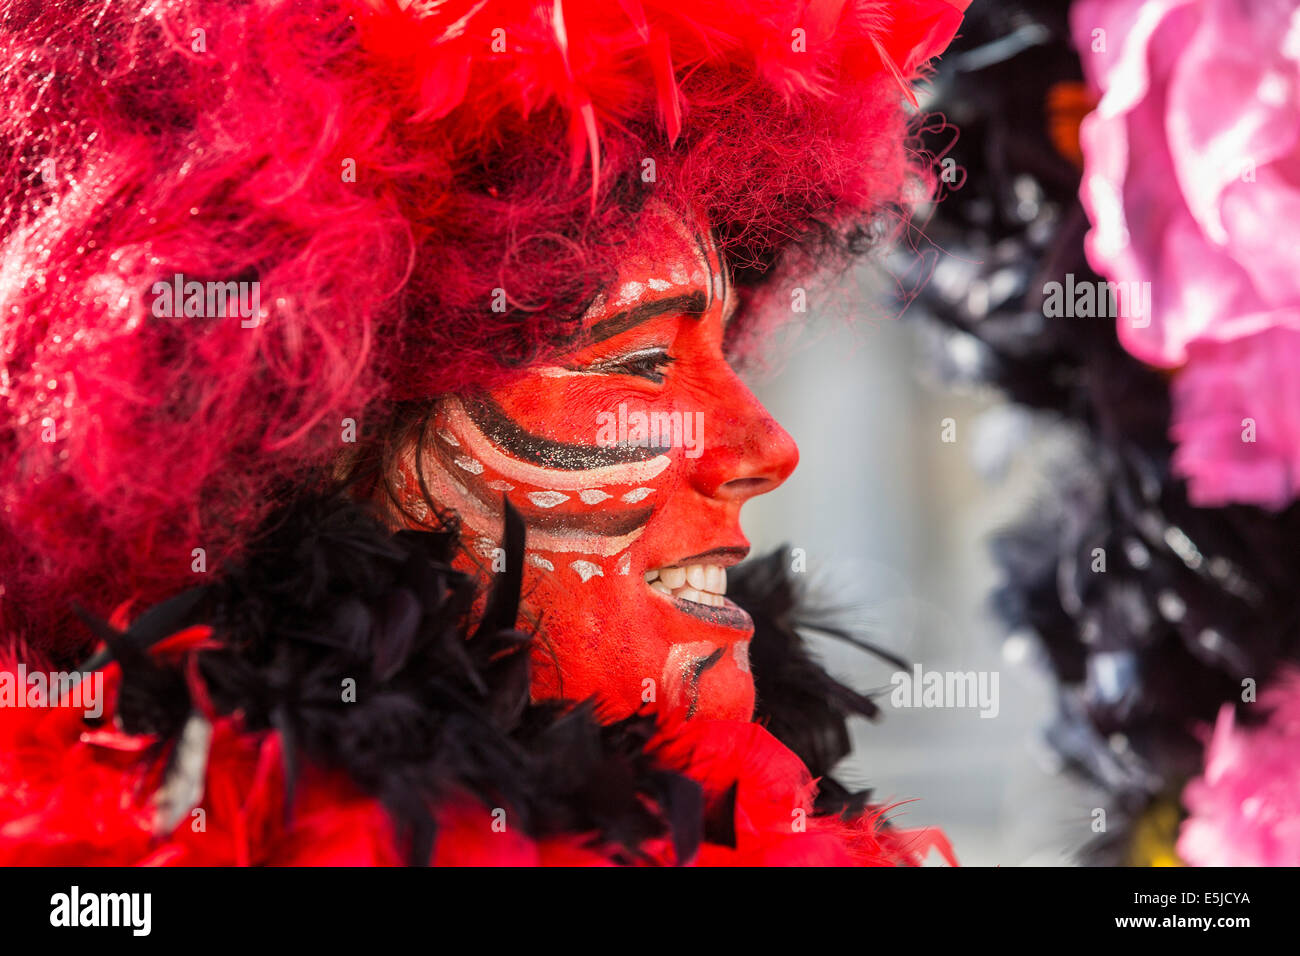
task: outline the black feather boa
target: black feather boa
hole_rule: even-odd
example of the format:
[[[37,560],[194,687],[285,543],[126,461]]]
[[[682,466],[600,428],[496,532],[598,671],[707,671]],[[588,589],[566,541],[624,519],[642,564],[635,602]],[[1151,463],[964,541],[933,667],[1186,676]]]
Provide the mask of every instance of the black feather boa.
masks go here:
[[[305,764],[340,771],[386,807],[413,862],[428,860],[437,834],[431,808],[450,792],[471,792],[491,806],[507,806],[532,838],[590,832],[634,862],[646,840],[670,835],[679,859],[690,859],[702,839],[733,846],[732,794],[707,807],[698,783],[658,763],[648,747],[657,725],[649,714],[602,724],[589,702],[572,706],[530,700],[529,636],[516,629],[520,573],[500,575],[472,634],[467,630],[477,589],[472,579],[450,565],[458,544],[455,532],[390,531],[366,508],[343,495],[301,495],[279,510],[255,541],[244,564],[225,569],[214,583],[192,589],[142,613],[124,633],[92,619],[88,622],[107,646],[85,669],[116,659],[122,671],[117,714],[126,732],[157,734],[159,753],[171,751],[195,705],[184,674],[148,651],[154,644],[190,626],[209,625],[222,646],[198,652],[197,666],[217,714],[241,712],[247,729],[279,731],[289,791]],[[732,575],[729,591],[757,620],[751,650],[762,722],[822,777],[849,749],[846,721],[850,715],[875,716],[873,703],[830,678],[808,655],[796,628],[796,599],[780,552]],[[852,794],[826,777],[817,812],[853,815],[865,806],[866,794]],[[506,567],[523,568],[523,525],[507,508]],[[355,702],[341,703],[342,680],[355,680]]]

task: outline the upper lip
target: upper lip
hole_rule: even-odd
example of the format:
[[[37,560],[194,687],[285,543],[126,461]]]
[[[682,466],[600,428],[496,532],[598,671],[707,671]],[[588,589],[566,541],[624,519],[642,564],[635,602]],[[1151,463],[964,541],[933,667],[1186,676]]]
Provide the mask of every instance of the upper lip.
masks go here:
[[[695,564],[712,564],[727,567],[733,566],[743,561],[751,549],[747,546],[738,546],[719,547],[684,557],[653,567],[680,567]]]

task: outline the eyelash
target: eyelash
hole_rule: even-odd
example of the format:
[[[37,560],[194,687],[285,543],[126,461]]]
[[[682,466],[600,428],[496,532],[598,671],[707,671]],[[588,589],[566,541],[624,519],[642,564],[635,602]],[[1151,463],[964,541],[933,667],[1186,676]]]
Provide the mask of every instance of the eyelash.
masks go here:
[[[603,361],[590,366],[586,371],[598,374],[623,374],[643,378],[656,383],[662,383],[665,377],[663,371],[676,360],[664,348],[654,348]]]

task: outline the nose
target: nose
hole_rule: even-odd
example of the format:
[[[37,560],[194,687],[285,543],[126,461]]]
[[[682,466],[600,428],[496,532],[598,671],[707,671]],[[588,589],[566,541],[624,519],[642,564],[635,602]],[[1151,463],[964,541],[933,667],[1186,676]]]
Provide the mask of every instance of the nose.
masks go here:
[[[726,388],[719,390],[705,418],[703,433],[704,445],[693,466],[691,479],[696,489],[708,497],[740,503],[773,490],[783,483],[796,467],[799,457],[796,443],[737,376],[731,373]]]

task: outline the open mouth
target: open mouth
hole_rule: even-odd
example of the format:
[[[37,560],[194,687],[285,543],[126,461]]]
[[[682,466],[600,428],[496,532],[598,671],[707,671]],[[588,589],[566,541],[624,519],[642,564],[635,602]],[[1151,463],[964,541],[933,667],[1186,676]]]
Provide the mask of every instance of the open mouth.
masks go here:
[[[720,564],[701,562],[668,566],[645,572],[645,581],[649,588],[671,602],[681,611],[704,621],[737,630],[752,630],[752,620],[749,614],[725,596],[727,579],[726,567]]]

